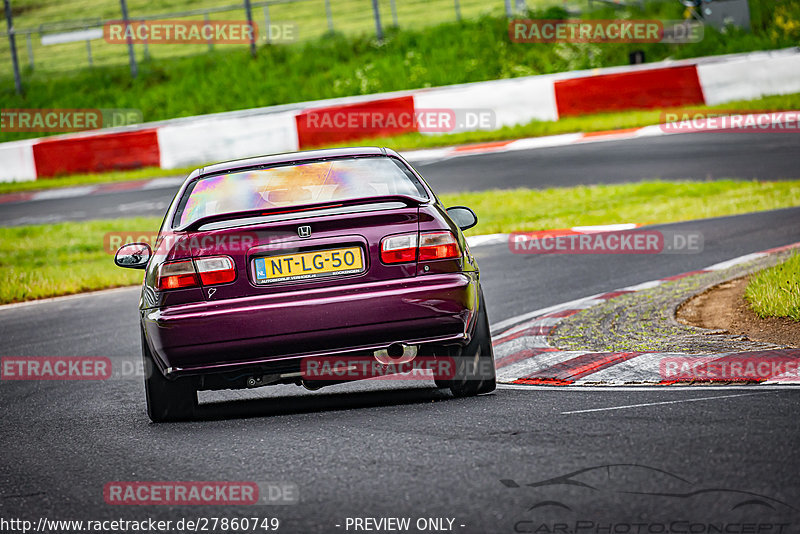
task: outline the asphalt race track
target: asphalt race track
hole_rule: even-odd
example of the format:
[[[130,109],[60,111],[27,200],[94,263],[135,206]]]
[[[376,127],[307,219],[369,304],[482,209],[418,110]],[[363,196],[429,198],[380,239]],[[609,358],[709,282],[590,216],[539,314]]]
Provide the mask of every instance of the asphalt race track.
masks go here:
[[[691,133],[659,137],[589,143],[542,149],[461,157],[445,160],[414,163],[438,193],[520,187],[564,187],[585,184],[630,182],[648,179],[691,179],[700,180],[729,178],[770,180],[797,179],[800,175],[797,156],[800,151],[800,136],[784,133]],[[163,215],[177,188],[173,184],[165,187],[86,196],[77,190],[75,196],[28,202],[0,204],[0,225],[42,224],[70,220]]]
[[[278,517],[283,532],[347,532],[348,517],[451,518],[454,532],[552,532],[554,522],[567,524],[562,534],[707,534],[709,524],[737,525],[727,532],[746,534],[743,523],[762,525],[757,534],[797,532],[800,521],[800,461],[798,454],[800,391],[783,389],[711,388],[500,388],[492,395],[458,400],[426,383],[374,382],[337,386],[313,394],[291,385],[240,393],[204,393],[198,422],[153,425],[146,418],[141,378],[102,381],[0,382],[0,445],[0,516],[33,519],[171,519],[207,517]],[[776,211],[668,225],[669,229],[688,229],[703,232],[704,252],[684,255],[513,255],[504,244],[476,247],[492,322],[573,299],[700,268],[741,255],[800,241],[800,207]],[[115,360],[135,361],[140,357],[136,317],[137,289],[133,288],[0,309],[0,354],[8,356],[107,356]],[[609,159],[592,171],[588,154],[584,162],[585,182],[634,180],[654,176],[675,177],[695,166],[695,178],[733,176],[734,162],[717,155],[714,161],[690,161],[676,152],[670,168],[664,144],[689,135],[646,140],[645,145],[662,154],[647,174],[642,174],[647,156],[634,141],[549,150],[491,156],[458,159],[420,167],[435,185],[471,180],[496,186],[498,174],[508,186],[522,169],[543,179],[526,185],[559,185],[532,160],[567,158],[576,164],[562,176],[578,172],[581,150],[615,151],[625,158]],[[301,501],[297,505],[237,507],[109,506],[103,500],[103,486],[110,481],[252,481],[296,484]],[[755,145],[749,154],[733,147],[728,157],[740,159],[738,177],[791,177],[798,141],[784,137],[789,144],[769,158]],[[712,150],[723,150],[723,134]],[[4,222],[10,205],[0,205]]]
[[[629,182],[647,179],[688,179],[699,180],[733,178],[738,179],[779,180],[800,177],[796,155],[800,147],[800,139],[791,134],[727,133],[712,132],[671,135],[660,137],[586,143],[551,148],[454,159],[449,161],[419,166],[420,171],[438,191],[445,192],[494,188],[527,187],[564,187],[588,184]]]

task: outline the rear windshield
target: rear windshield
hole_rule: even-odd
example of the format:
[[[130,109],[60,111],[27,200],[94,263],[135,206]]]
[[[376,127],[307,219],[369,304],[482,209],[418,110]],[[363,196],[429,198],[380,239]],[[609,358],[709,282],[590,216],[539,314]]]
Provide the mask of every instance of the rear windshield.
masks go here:
[[[204,217],[221,214],[280,207],[290,207],[320,202],[392,195],[404,195],[427,199],[425,190],[416,177],[397,159],[386,157],[361,157],[340,159],[236,172],[200,179],[187,189],[182,198],[173,221],[173,227],[182,226]]]

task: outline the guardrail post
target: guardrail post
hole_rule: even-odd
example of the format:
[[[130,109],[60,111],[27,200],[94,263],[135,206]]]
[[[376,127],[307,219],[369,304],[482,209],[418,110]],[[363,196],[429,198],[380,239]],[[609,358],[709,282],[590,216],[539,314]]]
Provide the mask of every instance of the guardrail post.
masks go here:
[[[376,32],[378,41],[383,41],[383,32],[380,18],[380,14],[379,9],[378,0],[372,0],[373,9],[376,28]]]
[[[244,0],[244,4],[246,15],[247,20],[249,25],[251,29],[255,29],[253,22],[251,6],[250,0]],[[250,47],[251,57],[256,57],[255,31],[251,32]]]
[[[456,17],[456,19],[460,22],[462,19],[459,0],[454,0],[454,5]]]
[[[393,21],[393,26],[397,27],[399,26],[397,13],[396,4],[395,0],[390,0],[390,3]]]
[[[34,64],[34,58],[32,46],[32,39],[29,31],[26,35],[27,51],[30,69],[33,70],[35,65]]]
[[[269,6],[265,4],[262,8],[265,24],[265,42],[270,45],[270,39],[271,39],[269,30],[270,26]]]
[[[208,39],[208,44],[209,52],[213,50],[214,46],[212,37]],[[209,15],[207,11],[205,14],[204,12],[204,25],[207,26],[209,25]]]
[[[9,0],[4,0],[5,13],[7,25],[11,55],[15,80],[15,88],[17,94],[22,94],[22,87],[19,69],[17,54],[15,35],[13,24],[13,20],[11,8]]]
[[[325,0],[325,8],[328,27],[328,32],[333,33],[334,31],[334,26],[331,8],[330,0]]]
[[[132,38],[128,31],[129,25],[129,20],[126,0],[120,0],[120,2],[125,30],[128,35],[127,39],[131,76],[136,79],[138,73],[138,69],[135,56]]]

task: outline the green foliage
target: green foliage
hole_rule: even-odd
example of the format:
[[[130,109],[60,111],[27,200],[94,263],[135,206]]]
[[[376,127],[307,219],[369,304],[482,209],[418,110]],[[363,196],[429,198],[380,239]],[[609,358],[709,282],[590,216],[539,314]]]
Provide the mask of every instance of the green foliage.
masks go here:
[[[143,272],[115,267],[112,255],[103,248],[104,235],[109,232],[156,231],[160,223],[158,218],[136,218],[111,221],[76,222],[42,225],[0,228],[0,303],[7,303],[128,285],[141,282]]]
[[[475,234],[560,228],[582,225],[621,223],[625,222],[658,223],[728,215],[772,209],[800,204],[800,181],[766,183],[725,180],[714,182],[644,182],[632,184],[587,186],[541,190],[521,189],[440,195],[445,205],[468,205],[478,213],[479,225],[469,232]],[[0,304],[140,283],[142,272],[115,267],[112,254],[104,249],[104,235],[109,232],[132,234],[158,230],[159,218],[136,218],[0,228]],[[786,287],[796,293],[800,261],[796,261],[788,278],[776,275],[776,288]],[[787,287],[783,279],[791,281]]]
[[[377,42],[373,36],[335,33],[293,45],[261,45],[254,60],[244,47],[215,50],[188,57],[142,61],[139,77],[132,81],[127,66],[98,67],[61,75],[36,71],[25,78],[26,96],[15,96],[11,78],[0,79],[0,97],[5,108],[133,108],[141,110],[145,121],[149,121],[312,100],[480,81],[627,64],[630,51],[644,49],[648,61],[796,46],[800,35],[800,0],[780,0],[772,11],[764,7],[775,3],[767,0],[753,0],[755,29],[752,33],[730,28],[721,33],[707,27],[703,42],[679,45],[657,44],[584,44],[574,43],[536,44],[510,43],[507,18],[485,15],[476,18],[415,29],[388,28],[384,42]],[[587,15],[595,18],[656,16],[680,18],[679,2],[653,2],[644,10],[615,11],[605,8]],[[530,12],[530,17],[559,18],[566,15],[562,7]],[[0,142],[42,134],[0,132]]]
[[[529,231],[577,226],[622,223],[654,224],[723,216],[800,205],[800,181],[763,182],[749,181],[720,180],[710,182],[652,181],[615,185],[593,185],[542,190],[524,189],[484,191],[439,195],[445,205],[464,205],[472,207],[478,216],[479,224],[468,232],[474,235],[520,231]]]
[[[751,278],[745,291],[745,297],[756,314],[762,317],[787,317],[800,322],[800,254],[795,253],[783,263],[756,273]]]

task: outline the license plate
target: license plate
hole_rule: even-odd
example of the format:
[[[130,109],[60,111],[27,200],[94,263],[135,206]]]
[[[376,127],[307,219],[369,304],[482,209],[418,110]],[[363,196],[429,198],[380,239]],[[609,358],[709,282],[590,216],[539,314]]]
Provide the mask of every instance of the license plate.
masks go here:
[[[362,251],[360,247],[343,248],[285,255],[254,258],[256,284],[265,284],[293,280],[311,279],[360,273],[364,270]]]

